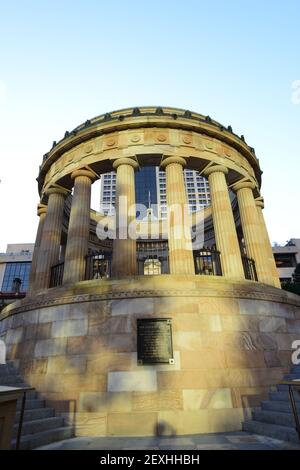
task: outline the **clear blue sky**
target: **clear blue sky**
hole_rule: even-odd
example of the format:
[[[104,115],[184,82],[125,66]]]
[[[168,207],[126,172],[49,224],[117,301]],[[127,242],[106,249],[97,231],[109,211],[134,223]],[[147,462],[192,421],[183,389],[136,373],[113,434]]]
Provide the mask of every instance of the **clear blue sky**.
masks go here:
[[[166,105],[185,108],[209,115],[227,125],[231,124],[236,133],[244,134],[248,143],[255,148],[264,172],[262,191],[266,204],[265,215],[272,241],[284,242],[290,237],[300,237],[299,206],[300,197],[299,168],[300,144],[300,99],[292,99],[292,83],[300,79],[300,0],[275,1],[217,0],[210,2],[199,0],[172,1],[118,0],[111,2],[99,0],[72,1],[60,0],[26,1],[0,0],[0,212],[1,216],[0,251],[4,251],[6,243],[34,241],[37,222],[35,211],[38,195],[35,181],[42,156],[50,147],[53,140],[59,140],[65,131],[98,114],[120,108],[139,105]]]

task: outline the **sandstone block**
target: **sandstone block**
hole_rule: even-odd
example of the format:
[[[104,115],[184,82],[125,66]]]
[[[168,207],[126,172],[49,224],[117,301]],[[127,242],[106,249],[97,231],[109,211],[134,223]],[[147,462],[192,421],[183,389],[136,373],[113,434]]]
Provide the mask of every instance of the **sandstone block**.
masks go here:
[[[175,390],[163,390],[165,391],[147,393],[139,392],[133,392],[133,398],[132,396],[133,406],[133,411],[157,411],[171,409],[183,409],[182,395],[181,391]]]
[[[23,327],[19,327],[19,328],[12,329],[7,332],[5,343],[8,344],[14,344],[18,343],[22,341],[24,332]]]
[[[232,403],[231,392],[230,388],[221,388],[219,389],[197,389],[183,390],[183,398],[184,410],[190,410],[211,409],[209,408],[215,409],[232,408]]]
[[[134,299],[114,300],[111,303],[111,314],[114,316],[122,315],[139,314],[152,314],[154,311],[154,303],[153,299],[149,298],[138,298]]]
[[[117,371],[129,371],[132,367],[132,353],[117,353],[105,351],[96,356],[88,356],[87,369],[88,373],[97,373]]]
[[[104,392],[80,392],[79,407],[79,411],[90,412],[130,412],[132,409],[132,393],[128,392],[110,392],[112,393]]]
[[[239,302],[239,309],[241,314],[244,315],[267,316],[269,316],[273,314],[273,307],[272,302],[262,300],[250,299],[241,299],[237,302]]]
[[[236,408],[247,408],[256,407],[260,406],[262,400],[268,399],[269,387],[267,386],[261,387],[234,387],[231,389],[233,406]]]
[[[86,370],[86,363],[87,361],[85,356],[57,356],[53,357],[50,357],[48,361],[48,374],[55,374],[59,373],[70,374],[84,373]]]
[[[188,332],[180,332],[182,331],[175,333],[174,332],[173,339],[174,348],[181,351],[198,351],[203,347],[202,344],[202,339],[203,335],[199,332],[192,332],[194,331]]]
[[[225,351],[226,367],[231,368],[253,368],[266,367],[265,359],[263,351],[259,351],[253,350],[249,351],[245,350],[246,351],[240,351],[238,354],[234,351]]]
[[[224,352],[213,349],[204,348],[197,351],[181,351],[181,365],[182,369],[219,369],[227,367]]]
[[[157,391],[157,381],[156,372],[144,370],[140,372],[108,372],[108,391],[112,392],[131,391]]]
[[[74,432],[76,437],[87,436],[105,436],[107,428],[107,417],[106,413],[102,413],[88,412],[87,413],[81,412],[76,412],[75,414],[65,413],[62,414],[65,420],[67,425],[74,426]]]
[[[286,322],[285,318],[275,317],[268,317],[260,320],[259,325],[259,330],[262,332],[286,332]]]
[[[83,336],[87,334],[88,324],[88,319],[81,319],[79,320],[70,320],[56,321],[52,323],[52,329],[51,333],[53,338],[63,338],[75,336]]]
[[[67,340],[64,338],[56,338],[58,339],[53,339],[41,340],[37,341],[36,344],[34,352],[35,357],[56,356],[62,355],[66,352]]]
[[[62,321],[70,310],[70,305],[58,305],[60,306],[49,307],[51,308],[40,309],[39,314],[39,323],[47,323],[57,321]]]
[[[109,413],[107,417],[107,423],[108,435],[113,436],[142,436],[157,435],[157,413],[153,412],[143,413],[132,413]]]

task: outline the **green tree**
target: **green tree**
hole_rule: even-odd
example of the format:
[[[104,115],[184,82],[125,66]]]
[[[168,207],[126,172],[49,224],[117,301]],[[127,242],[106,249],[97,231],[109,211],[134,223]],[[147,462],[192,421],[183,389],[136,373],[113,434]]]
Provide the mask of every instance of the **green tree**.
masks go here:
[[[300,263],[298,263],[293,274],[293,283],[298,285],[299,287],[300,285]]]
[[[296,267],[292,276],[292,281],[285,282],[281,285],[283,289],[296,294],[300,295],[300,263],[298,263]]]

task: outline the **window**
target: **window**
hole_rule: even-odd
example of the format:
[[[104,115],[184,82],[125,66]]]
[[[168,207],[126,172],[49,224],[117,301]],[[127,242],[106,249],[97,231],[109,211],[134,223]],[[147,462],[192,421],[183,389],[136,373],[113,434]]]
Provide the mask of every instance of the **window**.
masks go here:
[[[295,253],[274,253],[274,254],[275,261],[277,268],[291,268],[296,267],[297,264],[295,256]]]
[[[152,258],[147,258],[144,262],[144,275],[157,275],[161,274],[161,263],[158,259]]]
[[[31,262],[14,262],[12,263],[7,263],[6,266],[2,286],[2,292],[14,292],[14,283],[15,279],[21,279],[20,291],[25,293],[28,289],[30,269],[31,267]]]

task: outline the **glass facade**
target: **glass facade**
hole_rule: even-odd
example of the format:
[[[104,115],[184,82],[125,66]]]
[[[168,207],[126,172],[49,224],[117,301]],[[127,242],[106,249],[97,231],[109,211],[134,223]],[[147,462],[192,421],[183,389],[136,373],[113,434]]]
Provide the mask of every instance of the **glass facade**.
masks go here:
[[[20,292],[26,292],[28,289],[30,269],[31,269],[31,262],[10,262],[6,264],[5,272],[3,279],[1,291],[4,292],[14,292],[14,279],[21,279]]]
[[[156,212],[157,200],[157,195],[156,172],[156,167],[152,166],[146,166],[140,168],[140,170],[135,173],[135,186],[136,200],[136,204],[141,204],[145,206],[145,210],[143,211],[137,210],[137,219],[143,219],[146,215],[147,211],[146,211],[149,206],[149,199],[154,208],[154,215],[157,216]]]
[[[142,166],[135,174],[136,204],[142,204],[148,208],[149,204],[149,192],[150,194],[150,200],[155,218],[159,218],[166,219],[167,215],[166,175],[165,171],[160,171],[158,167],[150,166]],[[210,205],[210,193],[208,180],[204,177],[200,175],[197,171],[185,169],[184,174],[185,184],[190,212],[194,212]],[[116,176],[115,171],[102,175],[102,179],[100,201],[100,211],[106,214],[113,215],[116,198]],[[145,210],[141,212],[137,208],[137,218],[141,219],[145,218],[147,214]]]

